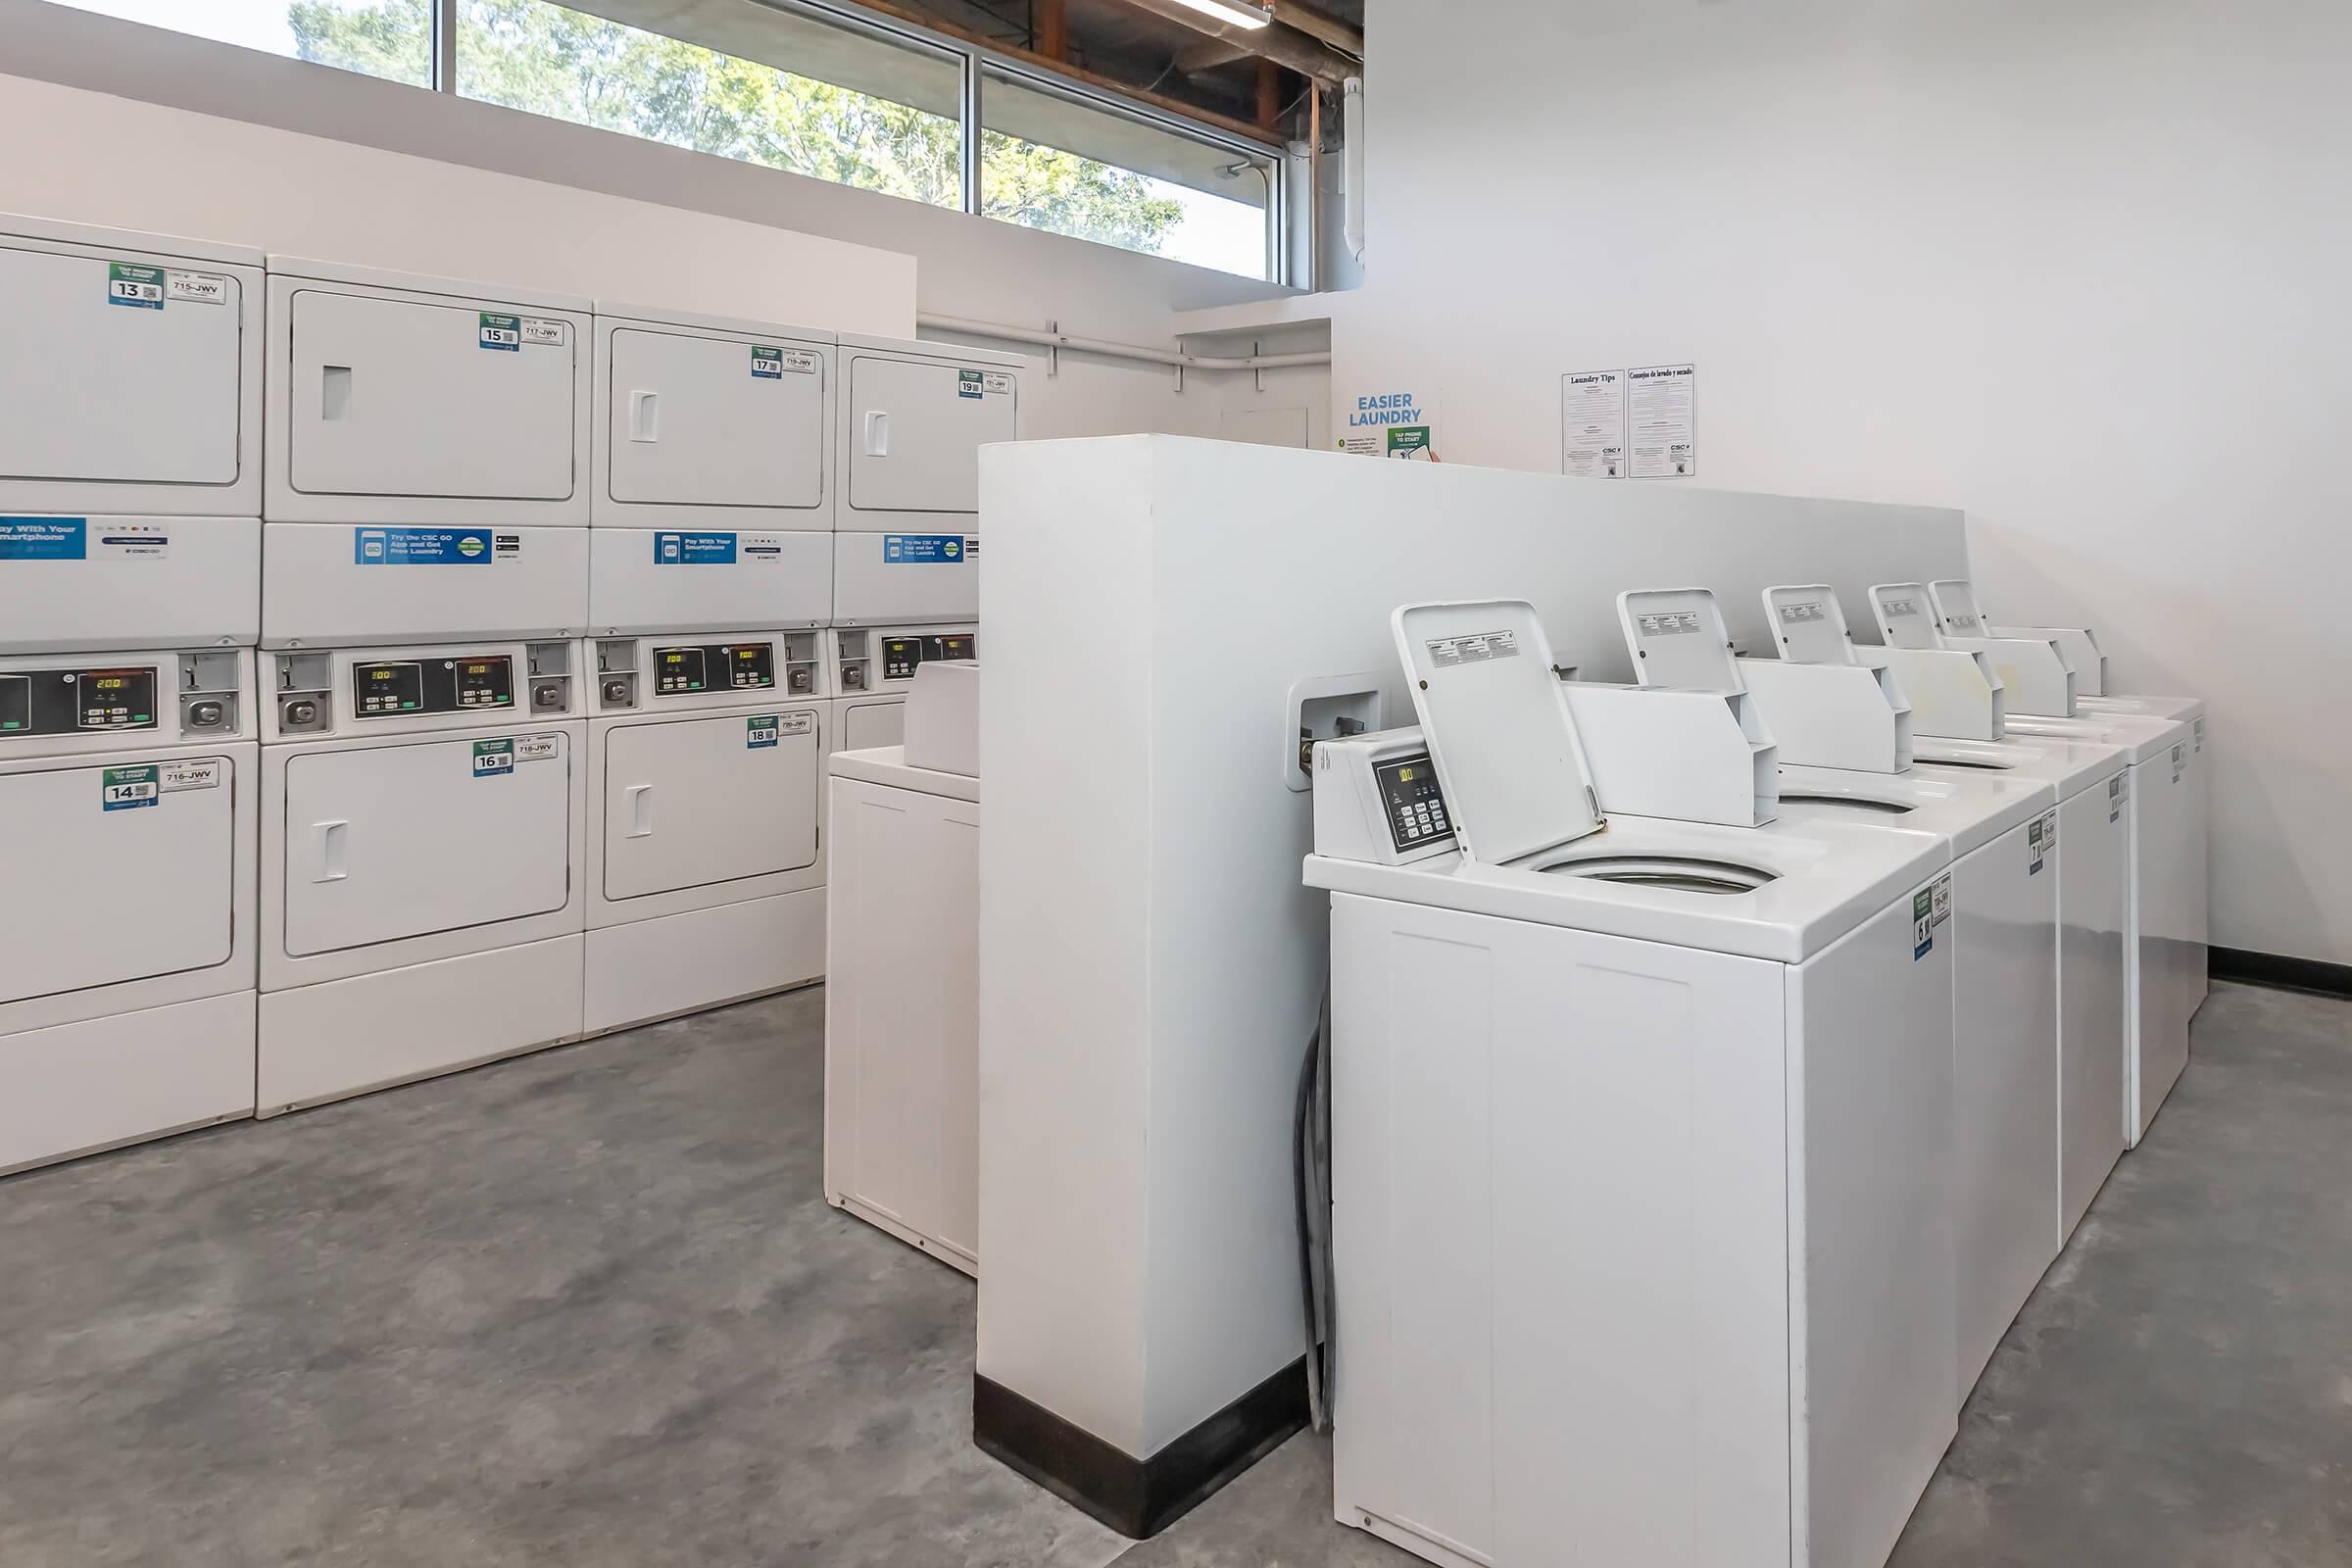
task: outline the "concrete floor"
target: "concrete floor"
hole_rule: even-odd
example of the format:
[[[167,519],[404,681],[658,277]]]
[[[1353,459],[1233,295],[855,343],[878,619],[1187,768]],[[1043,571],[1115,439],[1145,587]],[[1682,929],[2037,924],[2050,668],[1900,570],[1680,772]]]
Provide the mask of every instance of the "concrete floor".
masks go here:
[[[894,1568],[1374,1568],[1415,1560],[1330,1521],[1328,1444],[1302,1435],[1151,1544],[1129,1544],[978,1454],[967,1441],[973,1293],[961,1276],[823,1205],[818,1158],[822,991],[807,991],[273,1121],[211,1131],[0,1183],[0,1561],[13,1568],[157,1563],[176,1568],[889,1564]],[[2142,1150],[2129,1157],[1993,1361],[1894,1566],[2352,1564],[2352,1004],[2221,986],[2199,1020],[2194,1062]]]

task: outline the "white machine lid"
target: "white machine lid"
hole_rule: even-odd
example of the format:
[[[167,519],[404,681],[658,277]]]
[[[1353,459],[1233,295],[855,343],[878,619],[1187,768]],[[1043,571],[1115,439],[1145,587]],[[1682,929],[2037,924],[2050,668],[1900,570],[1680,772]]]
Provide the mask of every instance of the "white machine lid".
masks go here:
[[[1944,647],[1936,625],[1933,602],[1924,583],[1874,584],[1869,591],[1873,612],[1884,642],[1889,647],[1929,650]]]
[[[1393,612],[1392,624],[1414,705],[1467,858],[1496,865],[1587,836],[1603,825],[1592,775],[1560,682],[1552,671],[1553,654],[1531,603],[1514,599],[1408,604]]]
[[[1712,592],[1702,587],[1665,590],[1628,590],[1617,596],[1618,614],[1638,682],[1646,687],[1692,691],[1740,691],[1744,689],[1732,654],[1727,627]]]
[[[416,274],[339,262],[294,257],[270,252],[266,261],[270,274],[421,294],[499,302],[584,315],[592,314],[593,306],[589,299],[514,284]]]
[[[2058,801],[2054,781],[2034,773],[1986,771],[1975,776],[1936,776],[1891,775],[1797,765],[1779,770],[1783,820],[1802,821],[1822,818],[1906,828],[1939,834],[1949,840],[1956,859],[2034,818]]]
[[[679,326],[831,346],[837,341],[835,333],[821,328],[653,307],[597,298],[593,303],[595,314],[601,318],[656,328]]]
[[[861,334],[840,333],[836,338],[840,346],[955,362],[971,366],[992,366],[1017,369],[1025,367],[1029,361],[1023,354],[971,347],[960,343],[922,339],[907,340]]]
[[[826,760],[828,775],[926,795],[977,803],[981,781],[974,776],[938,771],[906,765],[901,745],[832,753]]]
[[[1986,637],[1992,635],[1974,594],[1972,583],[1966,579],[1944,579],[1929,583],[1929,591],[1940,628],[1946,635],[1962,637]]]
[[[1916,736],[1914,775],[1932,776],[2022,776],[2046,779],[2057,787],[2060,799],[2068,799],[2088,785],[2128,769],[2133,760],[2131,751],[2120,746],[2048,738],[1990,742],[1964,738]]]
[[[2192,738],[2189,720],[2103,711],[2074,718],[2025,714],[2008,719],[2008,733],[2022,738],[2081,741],[2126,748],[2135,761],[2148,761],[2177,744],[2188,744]]]
[[[1779,658],[1788,662],[1823,664],[1848,664],[1854,662],[1850,631],[1835,590],[1827,583],[1767,587],[1763,593],[1768,625],[1777,640]]]

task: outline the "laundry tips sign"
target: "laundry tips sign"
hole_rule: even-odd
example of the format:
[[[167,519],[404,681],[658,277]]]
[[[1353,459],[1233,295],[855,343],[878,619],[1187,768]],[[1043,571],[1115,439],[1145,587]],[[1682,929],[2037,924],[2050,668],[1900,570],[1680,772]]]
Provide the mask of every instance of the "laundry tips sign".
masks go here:
[[[1434,397],[1408,387],[1363,392],[1344,401],[1337,423],[1341,432],[1337,444],[1341,451],[1360,455],[1436,462]]]

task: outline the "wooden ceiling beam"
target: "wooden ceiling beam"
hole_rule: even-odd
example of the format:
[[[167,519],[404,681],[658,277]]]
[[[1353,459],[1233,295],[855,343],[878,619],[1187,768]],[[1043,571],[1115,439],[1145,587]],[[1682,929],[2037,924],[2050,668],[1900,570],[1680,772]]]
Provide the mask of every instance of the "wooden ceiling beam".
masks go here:
[[[1177,0],[1127,0],[1128,4],[1182,24],[1212,39],[1241,50],[1241,55],[1265,58],[1309,77],[1335,86],[1361,73],[1361,67],[1316,39],[1278,23],[1257,28],[1247,28],[1221,22]]]

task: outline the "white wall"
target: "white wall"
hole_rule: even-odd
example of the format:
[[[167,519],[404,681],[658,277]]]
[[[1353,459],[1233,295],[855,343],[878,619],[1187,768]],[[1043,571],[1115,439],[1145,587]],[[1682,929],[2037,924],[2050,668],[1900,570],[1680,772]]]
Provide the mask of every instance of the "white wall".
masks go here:
[[[333,171],[318,249],[342,232],[413,253],[562,258],[589,231],[618,248],[632,297],[820,326],[913,335],[900,260],[861,263],[873,287],[898,296],[889,324],[858,326],[830,272],[812,271],[804,260],[833,254],[812,240],[835,239],[914,259],[913,309],[1169,349],[1174,312],[1264,298],[1283,290],[1238,277],[130,24],[34,0],[0,0],[0,133],[39,156],[0,159],[0,208],[153,228],[173,226],[142,215],[156,208],[225,219],[249,212],[303,225],[317,191],[296,181],[308,170]],[[1180,392],[1174,371],[1068,353],[1050,376],[1041,352],[977,337],[970,341],[1034,355],[1021,399],[1024,436],[1157,431],[1215,435],[1227,394],[1257,397],[1250,375],[1189,373]],[[1296,404],[1313,409],[1318,430],[1329,401],[1319,372],[1288,372]],[[169,137],[139,144],[126,161],[119,124],[169,128]],[[533,236],[523,214],[564,214],[557,236]],[[705,295],[748,284],[755,299],[714,306]],[[106,127],[92,145],[48,118],[63,108],[71,128]],[[143,104],[171,106],[207,119],[155,120]],[[199,232],[272,246],[213,223]],[[234,153],[227,161],[190,158],[188,147]],[[455,206],[421,199],[421,192],[453,193]]]
[[[2201,693],[2212,705],[2214,939],[2228,946],[2352,963],[2352,748],[2328,590],[2352,577],[2352,469],[2338,456],[2352,393],[2352,243],[2340,174],[2352,150],[2352,9],[2335,0],[1485,0],[1433,26],[1413,0],[1370,0],[1368,284],[1337,326],[1335,383],[1397,374],[1440,385],[1441,447],[1447,460],[1556,469],[1561,372],[1690,360],[1698,366],[1698,466],[1704,484],[1937,503],[1967,511],[1981,597],[2001,618],[2089,623],[2102,633],[2120,691]]]

